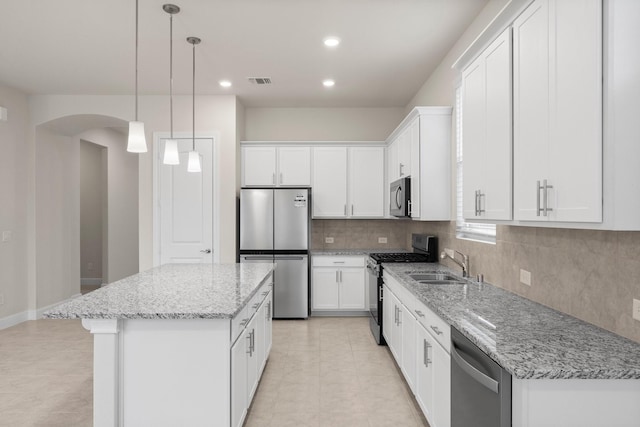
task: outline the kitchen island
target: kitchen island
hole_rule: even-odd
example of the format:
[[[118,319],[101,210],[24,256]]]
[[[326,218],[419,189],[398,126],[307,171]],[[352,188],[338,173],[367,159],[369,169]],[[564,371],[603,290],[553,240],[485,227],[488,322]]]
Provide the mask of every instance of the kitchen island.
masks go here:
[[[274,264],[168,264],[131,276],[61,305],[45,313],[45,317],[56,319],[82,319],[82,325],[94,335],[94,426],[237,426],[242,424],[270,351],[271,343],[272,281]]]

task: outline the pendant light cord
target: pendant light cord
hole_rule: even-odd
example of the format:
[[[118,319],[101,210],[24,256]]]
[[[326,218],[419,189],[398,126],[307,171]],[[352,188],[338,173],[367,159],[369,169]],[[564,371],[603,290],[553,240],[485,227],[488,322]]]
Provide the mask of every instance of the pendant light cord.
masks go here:
[[[195,69],[196,65],[195,58],[195,42],[193,45],[193,64],[192,81],[193,79],[192,86],[192,108],[193,112],[192,121],[192,150],[195,151]]]
[[[172,53],[173,39],[172,37],[173,33],[173,14],[170,14],[170,139],[174,140],[173,139],[173,51]]]
[[[139,11],[138,0],[136,0],[136,12],[135,17],[136,15],[135,24],[135,121],[138,122],[138,24],[139,16],[138,18]]]

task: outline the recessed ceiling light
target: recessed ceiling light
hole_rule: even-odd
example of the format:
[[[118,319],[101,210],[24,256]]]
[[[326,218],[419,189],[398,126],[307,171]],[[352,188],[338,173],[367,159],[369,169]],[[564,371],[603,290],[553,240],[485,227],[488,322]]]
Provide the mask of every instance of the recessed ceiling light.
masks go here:
[[[336,37],[328,37],[324,39],[324,45],[328,47],[335,47],[339,45],[340,43],[340,39]]]
[[[335,85],[335,81],[330,79],[327,79],[322,82],[325,87],[333,87]]]
[[[221,80],[219,83],[221,87],[227,88],[232,86],[232,83],[230,81],[226,80]]]

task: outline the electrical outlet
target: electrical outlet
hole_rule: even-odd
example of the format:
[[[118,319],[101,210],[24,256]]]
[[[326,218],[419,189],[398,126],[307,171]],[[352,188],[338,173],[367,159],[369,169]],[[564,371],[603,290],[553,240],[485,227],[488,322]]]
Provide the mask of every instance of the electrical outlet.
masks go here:
[[[2,242],[6,242],[10,241],[12,236],[12,232],[10,231],[3,231],[2,234]]]
[[[531,273],[528,271],[521,269],[520,270],[520,282],[526,285],[531,286]]]
[[[0,293],[0,305],[1,307],[4,303],[4,294],[2,293]]]
[[[381,244],[386,244],[387,242],[387,237],[378,237],[378,243]]]
[[[636,299],[633,299],[633,318],[636,320],[640,321],[640,300]]]
[[[330,244],[334,243],[334,238],[332,237],[325,237],[325,243]]]

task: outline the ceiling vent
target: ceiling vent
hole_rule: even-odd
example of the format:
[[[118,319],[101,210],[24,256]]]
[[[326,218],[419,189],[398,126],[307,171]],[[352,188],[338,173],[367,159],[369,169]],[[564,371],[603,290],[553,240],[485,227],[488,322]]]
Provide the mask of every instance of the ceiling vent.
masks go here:
[[[250,83],[260,85],[269,85],[272,83],[271,78],[265,77],[249,77],[248,79]]]

